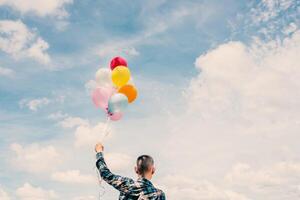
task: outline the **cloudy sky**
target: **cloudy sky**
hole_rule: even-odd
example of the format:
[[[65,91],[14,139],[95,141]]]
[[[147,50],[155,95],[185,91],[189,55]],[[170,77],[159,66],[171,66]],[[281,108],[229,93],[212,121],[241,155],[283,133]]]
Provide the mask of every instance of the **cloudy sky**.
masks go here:
[[[153,0],[149,1],[85,0],[0,0],[0,200],[96,200],[101,192],[101,199],[116,200],[119,194],[103,183],[104,190],[100,188],[96,178],[93,147],[102,135],[106,116],[93,106],[89,94],[97,69],[107,67],[112,56],[121,55],[127,59],[139,94],[138,100],[129,106],[123,119],[111,125],[111,133],[105,142],[105,154],[109,167],[116,173],[135,178],[133,170],[135,158],[144,153],[153,155],[158,170],[152,182],[166,192],[168,199],[177,200],[187,199],[192,200],[294,200],[300,198],[300,67],[299,63],[300,47],[300,2],[296,0],[191,0],[181,1]]]

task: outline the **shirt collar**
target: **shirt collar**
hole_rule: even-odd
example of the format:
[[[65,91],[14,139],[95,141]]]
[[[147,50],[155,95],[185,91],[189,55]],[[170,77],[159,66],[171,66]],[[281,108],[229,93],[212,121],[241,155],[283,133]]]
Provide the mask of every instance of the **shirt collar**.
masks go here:
[[[153,185],[150,180],[147,179],[143,177],[140,177],[140,179],[139,177],[137,181],[140,182],[142,182],[148,185],[153,186]]]

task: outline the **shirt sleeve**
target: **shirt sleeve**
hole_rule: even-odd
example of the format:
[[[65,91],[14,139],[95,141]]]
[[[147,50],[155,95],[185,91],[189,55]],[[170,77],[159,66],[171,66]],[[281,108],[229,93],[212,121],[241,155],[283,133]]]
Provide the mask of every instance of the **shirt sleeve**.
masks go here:
[[[113,174],[108,168],[105,162],[102,151],[96,154],[96,160],[97,158],[96,165],[96,166],[99,171],[100,175],[102,178],[104,180],[109,184],[118,190],[123,193],[128,193],[130,187],[132,182],[134,182],[132,179]]]
[[[164,192],[163,191],[160,197],[160,200],[166,200],[166,197]]]
[[[165,194],[162,190],[158,190],[158,193],[159,195],[157,199],[160,200],[166,200],[166,198]]]

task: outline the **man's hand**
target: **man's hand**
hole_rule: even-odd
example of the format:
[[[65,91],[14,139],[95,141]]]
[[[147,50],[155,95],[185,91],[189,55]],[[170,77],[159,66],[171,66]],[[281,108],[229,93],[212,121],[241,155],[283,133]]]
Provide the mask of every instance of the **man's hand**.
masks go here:
[[[102,144],[101,143],[97,143],[95,147],[95,151],[98,152],[96,153],[103,152],[104,148]]]

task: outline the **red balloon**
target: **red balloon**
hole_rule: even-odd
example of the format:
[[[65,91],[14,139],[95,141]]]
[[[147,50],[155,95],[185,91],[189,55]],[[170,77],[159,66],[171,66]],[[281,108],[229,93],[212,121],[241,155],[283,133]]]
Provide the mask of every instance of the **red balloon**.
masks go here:
[[[112,59],[110,65],[111,70],[112,70],[116,67],[119,66],[126,66],[127,68],[127,62],[124,58],[120,57],[116,57]]]

